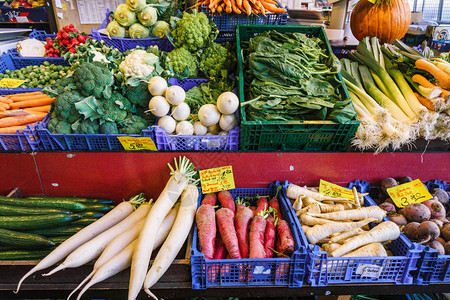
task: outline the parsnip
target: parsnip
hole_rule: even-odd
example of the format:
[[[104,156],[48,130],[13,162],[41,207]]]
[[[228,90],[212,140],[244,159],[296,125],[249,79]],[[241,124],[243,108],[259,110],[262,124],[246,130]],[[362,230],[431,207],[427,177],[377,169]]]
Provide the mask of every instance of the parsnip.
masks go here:
[[[377,206],[371,206],[367,207],[363,207],[351,210],[340,211],[323,214],[312,213],[308,212],[310,216],[321,218],[338,221],[361,220],[369,218],[376,218],[377,222],[381,222],[386,215],[386,211]]]
[[[381,243],[372,243],[367,245],[366,245],[346,254],[345,257],[384,257],[388,256],[388,255],[385,249]]]

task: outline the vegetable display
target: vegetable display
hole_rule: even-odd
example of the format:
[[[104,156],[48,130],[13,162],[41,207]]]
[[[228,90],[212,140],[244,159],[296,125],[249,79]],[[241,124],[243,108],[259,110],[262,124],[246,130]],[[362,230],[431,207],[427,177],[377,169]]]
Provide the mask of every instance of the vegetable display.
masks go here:
[[[247,120],[258,121],[280,120],[284,121],[295,120],[330,120],[340,123],[344,123],[355,118],[356,114],[350,100],[341,98],[337,93],[340,82],[337,78],[339,70],[333,58],[326,54],[325,44],[318,38],[314,37],[308,38],[305,34],[297,33],[287,33],[283,34],[276,31],[266,31],[250,39],[248,46],[244,51],[245,101],[240,104],[246,108]]]
[[[285,8],[278,7],[278,3],[272,0],[256,0],[252,1],[248,0],[201,0],[196,2],[196,6],[206,5],[212,12],[223,13],[246,14],[249,16],[253,14],[263,14],[264,16],[268,13],[286,13],[287,11]]]
[[[401,181],[390,177],[386,177],[381,182],[380,193],[374,199],[379,206],[387,212],[387,217],[398,226],[401,230],[411,241],[426,245],[436,250],[441,255],[450,255],[450,224],[448,219],[449,203],[449,195],[445,190],[438,188],[429,191],[433,197],[422,202],[409,204],[402,208],[397,207],[388,194],[387,189],[412,180],[410,177],[403,177]]]

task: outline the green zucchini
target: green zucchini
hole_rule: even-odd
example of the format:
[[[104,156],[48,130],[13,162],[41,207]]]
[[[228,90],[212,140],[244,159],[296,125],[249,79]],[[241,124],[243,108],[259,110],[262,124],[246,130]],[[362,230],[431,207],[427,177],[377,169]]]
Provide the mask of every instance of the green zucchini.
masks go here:
[[[93,205],[86,205],[86,210],[89,211],[104,212],[104,213],[108,212],[114,208],[114,206],[108,205],[99,204],[95,204]]]
[[[70,225],[68,226],[64,226],[52,228],[36,230],[27,231],[27,233],[31,233],[41,235],[47,237],[54,237],[71,235],[75,234],[84,228],[84,226],[74,226]]]
[[[34,234],[20,232],[3,229],[0,229],[0,244],[7,246],[14,246],[20,249],[24,248],[29,249],[35,249],[47,247],[55,245],[54,242],[42,236]]]
[[[73,214],[52,214],[50,215],[44,215],[22,216],[0,216],[0,228],[12,230],[16,230],[21,231],[41,229],[57,227],[66,225],[72,222],[81,218],[81,215]]]
[[[95,211],[87,211],[79,213],[81,214],[83,218],[93,218],[97,219],[103,217],[104,215],[103,213]]]
[[[18,206],[0,205],[0,216],[7,216],[28,215],[35,215],[56,214],[68,214],[71,212],[59,209],[47,208],[43,207],[41,208],[37,208],[22,206]]]
[[[0,196],[0,204],[7,205],[17,206],[36,207],[45,207],[58,208],[75,212],[82,211],[86,210],[86,206],[82,204],[73,201],[65,200],[60,200],[54,201],[39,199],[32,200],[24,198],[16,198]]]
[[[59,245],[66,240],[72,236],[59,236],[57,237],[52,237],[51,240],[56,244],[54,245]]]
[[[46,249],[44,250],[14,250],[0,251],[0,260],[39,260],[43,258],[49,254],[52,250],[53,249]]]
[[[78,226],[87,226],[94,222],[98,220],[99,219],[91,218],[82,218],[80,219],[75,221],[71,223],[71,225]]]
[[[37,196],[28,196],[30,197],[26,197],[26,199],[35,200],[47,200],[56,201],[61,200],[68,201],[72,201],[84,204],[91,204],[89,203],[96,204],[114,204],[113,200],[97,198],[87,198],[67,197],[57,197]]]

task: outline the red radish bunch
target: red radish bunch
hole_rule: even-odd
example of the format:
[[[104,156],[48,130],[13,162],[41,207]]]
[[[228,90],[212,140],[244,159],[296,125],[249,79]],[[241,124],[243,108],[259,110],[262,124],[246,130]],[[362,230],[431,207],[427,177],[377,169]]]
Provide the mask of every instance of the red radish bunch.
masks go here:
[[[205,195],[196,217],[198,230],[200,251],[205,255],[206,259],[220,259],[229,258],[233,259],[248,258],[271,258],[275,256],[274,253],[280,256],[290,256],[294,250],[294,242],[292,234],[288,224],[285,220],[282,220],[281,212],[277,196],[273,197],[270,201],[266,198],[257,196],[256,207],[248,207],[239,197],[235,203],[230,191],[222,191],[217,194],[209,194]],[[215,218],[213,215],[217,199],[219,203],[215,212]]]
[[[71,24],[66,26],[65,26],[57,33],[57,37],[55,39],[47,38],[45,48],[47,57],[60,57],[64,54],[68,52],[76,53],[76,49],[75,47],[81,44],[84,44],[89,37],[86,33],[79,33],[79,31],[73,27],[75,26]]]

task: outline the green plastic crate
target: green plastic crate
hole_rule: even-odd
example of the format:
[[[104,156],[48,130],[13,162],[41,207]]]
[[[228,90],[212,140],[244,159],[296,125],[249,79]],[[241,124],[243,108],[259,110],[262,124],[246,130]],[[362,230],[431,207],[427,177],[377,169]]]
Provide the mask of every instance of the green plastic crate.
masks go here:
[[[247,121],[245,108],[240,107],[241,119],[240,146],[241,150],[257,151],[346,151],[352,138],[357,130],[360,122],[356,120],[343,124],[334,123],[330,121]],[[239,68],[239,93],[240,101],[244,103],[244,80],[243,61],[241,41],[247,41],[260,33],[271,30],[275,30],[282,33],[289,32],[298,32],[306,34],[308,36],[314,36],[318,37],[326,43],[328,55],[332,53],[332,50],[325,32],[322,26],[284,26],[262,25],[238,25],[236,31],[238,64]],[[349,95],[342,78],[339,73],[339,78],[343,85],[337,90],[343,99],[348,99]]]

